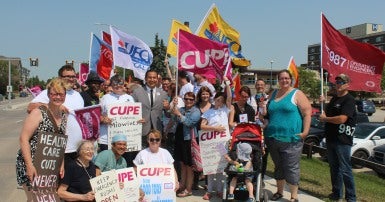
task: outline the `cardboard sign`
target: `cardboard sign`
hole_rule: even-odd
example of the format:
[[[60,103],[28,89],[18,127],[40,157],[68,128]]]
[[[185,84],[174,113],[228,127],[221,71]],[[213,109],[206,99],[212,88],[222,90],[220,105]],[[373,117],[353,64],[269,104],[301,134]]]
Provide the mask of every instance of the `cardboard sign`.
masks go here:
[[[134,151],[138,151],[142,149],[142,124],[138,123],[138,120],[142,119],[142,110],[141,103],[121,103],[117,104],[112,104],[107,106],[108,113],[108,117],[112,118],[111,119],[113,123],[108,126],[108,146],[111,150],[111,142],[113,135],[120,134],[126,135],[127,139],[127,152]]]
[[[103,172],[101,175],[94,178],[90,179],[90,183],[92,188],[95,193],[95,198],[96,202],[120,202],[124,201],[124,195],[119,185],[118,176],[115,170],[109,170],[111,171]]]
[[[140,184],[140,188],[145,192],[145,196],[144,201],[176,201],[175,184],[175,173],[173,165],[163,164],[156,164],[154,165],[139,165],[137,168],[137,175],[139,179]]]
[[[60,167],[63,161],[64,155],[65,150],[67,142],[67,136],[56,133],[39,131],[37,145],[34,162],[33,163],[37,171],[38,176],[36,176],[31,184],[30,192],[34,201],[60,201],[60,199],[56,192],[58,186],[59,178]]]
[[[229,139],[231,138],[229,132],[207,131],[200,130],[199,133],[199,143],[202,161],[203,171],[204,175],[219,173],[222,173],[227,165],[227,162],[224,157],[224,153],[226,153],[225,149]]]
[[[139,181],[136,175],[135,171],[133,167],[128,167],[130,168],[120,169],[116,170],[117,176],[118,176],[118,180],[119,182],[123,182],[124,184],[123,193],[124,191],[124,201],[127,202],[137,201],[139,198]]]

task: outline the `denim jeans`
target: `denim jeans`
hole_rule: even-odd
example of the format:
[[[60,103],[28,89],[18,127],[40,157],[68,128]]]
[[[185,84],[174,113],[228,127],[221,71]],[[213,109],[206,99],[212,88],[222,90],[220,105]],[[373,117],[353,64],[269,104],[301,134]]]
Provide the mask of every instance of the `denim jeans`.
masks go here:
[[[340,199],[342,198],[342,187],[344,183],[345,189],[345,199],[350,202],[351,201],[356,201],[355,185],[353,176],[352,172],[351,159],[351,146],[349,145],[343,144],[339,142],[327,142],[327,156],[329,164],[331,177],[332,187],[333,196]]]

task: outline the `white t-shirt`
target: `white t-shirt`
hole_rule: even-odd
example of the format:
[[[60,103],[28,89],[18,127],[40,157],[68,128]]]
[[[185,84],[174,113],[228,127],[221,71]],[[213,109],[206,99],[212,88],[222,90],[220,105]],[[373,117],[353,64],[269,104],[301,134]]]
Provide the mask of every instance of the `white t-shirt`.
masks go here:
[[[149,148],[147,148],[142,150],[137,154],[137,155],[133,161],[133,162],[136,166],[141,165],[145,165],[164,164],[173,164],[174,160],[168,150],[161,148],[160,147],[157,153],[152,153]]]
[[[194,91],[194,87],[191,83],[187,83],[181,87],[179,95],[181,98],[184,98],[185,93],[189,92],[193,92]]]
[[[129,103],[133,103],[135,102],[132,96],[127,94],[118,95],[114,93],[108,93],[110,94],[106,94],[101,98],[100,103],[102,110],[102,115],[106,115],[108,113],[107,108],[108,105],[113,104],[129,102]],[[100,135],[98,141],[99,144],[108,144],[108,125],[106,124],[100,124]]]
[[[65,153],[71,153],[76,151],[80,142],[82,141],[82,132],[80,126],[77,121],[75,115],[74,110],[80,109],[84,107],[84,101],[79,92],[78,92],[74,90],[67,90],[66,93],[66,97],[65,101],[63,105],[68,108],[69,112],[67,123],[66,132],[66,134],[68,137]],[[47,104],[49,102],[49,98],[47,94],[47,90],[43,90],[42,92],[31,101],[31,103],[43,103]]]

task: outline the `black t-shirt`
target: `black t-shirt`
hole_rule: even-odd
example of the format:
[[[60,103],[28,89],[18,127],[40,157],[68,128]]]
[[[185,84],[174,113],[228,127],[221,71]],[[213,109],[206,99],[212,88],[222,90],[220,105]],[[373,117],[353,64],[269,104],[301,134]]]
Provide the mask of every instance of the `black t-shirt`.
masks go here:
[[[93,190],[92,189],[92,188],[89,181],[91,176],[93,179],[96,175],[96,167],[91,160],[88,167],[85,169],[81,166],[74,160],[73,161],[69,161],[69,162],[65,169],[65,174],[63,180],[62,178],[62,183],[68,185],[67,191],[72,193],[81,194],[85,194]]]
[[[88,91],[84,91],[80,93],[84,101],[84,105],[85,107],[99,104],[99,97],[98,97],[94,94],[90,91],[92,90],[86,90]]]
[[[255,120],[255,109],[254,111],[253,107],[246,103],[244,109],[245,110],[241,110],[237,104],[238,103],[233,103],[234,109],[235,109],[234,118],[234,122],[238,123],[240,122],[239,117],[240,114],[247,114],[248,120],[250,122],[254,122]]]
[[[329,103],[326,108],[325,112],[327,117],[331,117],[341,115],[346,115],[348,118],[346,122],[342,124],[325,123],[325,136],[327,142],[334,142],[338,141],[344,144],[352,145],[353,141],[353,134],[355,129],[356,123],[356,110],[354,96],[347,94],[341,97],[334,96]]]

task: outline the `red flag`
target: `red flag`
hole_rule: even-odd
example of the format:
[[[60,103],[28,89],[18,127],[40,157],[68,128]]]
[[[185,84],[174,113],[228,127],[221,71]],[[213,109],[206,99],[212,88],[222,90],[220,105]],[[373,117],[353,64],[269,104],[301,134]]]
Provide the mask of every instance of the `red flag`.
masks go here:
[[[232,78],[233,84],[232,82],[233,97],[234,101],[238,101],[240,97],[239,90],[240,92],[241,87],[241,83],[240,74],[238,73]]]
[[[80,109],[75,111],[76,118],[81,128],[82,132],[82,138],[86,140],[95,140],[99,138],[100,132],[100,123],[101,109],[100,105],[94,105],[96,106],[92,106]]]
[[[290,72],[293,77],[293,87],[298,88],[299,84],[299,75],[297,67],[294,61],[293,57],[293,55],[290,59],[287,70]]]
[[[322,13],[322,64],[321,66],[328,71],[332,82],[338,74],[343,73],[349,76],[351,81],[349,90],[357,91],[381,92],[381,80],[384,62],[385,62],[385,53],[371,44],[358,42],[348,37],[343,35],[331,25],[324,15]]]
[[[102,43],[101,47],[101,51],[100,58],[98,65],[97,64],[98,73],[102,78],[106,80],[110,78],[110,76],[113,66],[113,62],[112,51],[110,47],[104,46]],[[102,40],[106,42],[107,44],[111,45],[111,38],[110,34],[106,33],[107,32],[102,32],[103,36],[102,35]]]
[[[212,41],[208,39],[203,38],[182,30],[179,30],[178,55],[178,69],[200,74],[205,76],[207,79],[218,78],[222,78],[227,65],[230,58],[228,47],[228,45]]]

